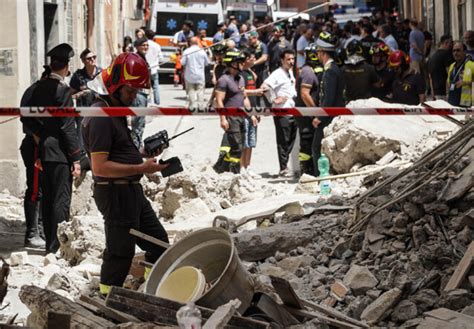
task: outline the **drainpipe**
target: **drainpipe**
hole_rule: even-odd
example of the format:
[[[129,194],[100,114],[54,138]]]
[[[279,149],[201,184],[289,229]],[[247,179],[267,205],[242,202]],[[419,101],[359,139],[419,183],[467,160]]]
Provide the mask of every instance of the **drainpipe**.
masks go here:
[[[86,31],[87,38],[86,40],[87,48],[95,48],[93,47],[94,41],[93,42],[94,23],[94,11],[95,5],[94,0],[87,0],[87,33]]]

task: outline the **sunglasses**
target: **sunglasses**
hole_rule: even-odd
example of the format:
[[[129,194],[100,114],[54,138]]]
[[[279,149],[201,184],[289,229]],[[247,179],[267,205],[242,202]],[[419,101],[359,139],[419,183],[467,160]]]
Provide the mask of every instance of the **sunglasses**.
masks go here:
[[[95,60],[97,56],[93,55],[95,56],[85,57],[85,60]]]

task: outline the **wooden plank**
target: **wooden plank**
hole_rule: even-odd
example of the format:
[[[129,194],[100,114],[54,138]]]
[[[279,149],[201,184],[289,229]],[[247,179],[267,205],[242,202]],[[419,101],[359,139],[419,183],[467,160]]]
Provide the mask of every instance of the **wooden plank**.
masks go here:
[[[157,245],[166,249],[167,249],[171,246],[169,244],[160,240],[156,238],[146,234],[134,229],[130,229],[129,233],[134,236],[142,239]]]
[[[447,322],[433,318],[429,318],[431,317],[424,319],[423,319],[417,327],[417,329],[447,329],[449,324]]]
[[[114,326],[114,323],[98,316],[83,307],[64,297],[49,290],[30,285],[25,285],[21,287],[19,294],[20,299],[30,310],[38,315],[38,319],[42,324],[46,325],[48,321],[48,311],[70,313],[71,315],[71,327],[84,327],[95,328],[110,327]]]
[[[368,325],[360,321],[354,319],[346,315],[339,311],[325,305],[316,304],[302,299],[298,297],[296,293],[288,281],[280,278],[271,277],[273,287],[274,287],[277,293],[285,304],[286,305],[298,309],[303,309],[306,307],[317,311],[323,313],[336,319],[350,323],[356,326],[364,328],[368,328]]]
[[[219,306],[216,310],[206,322],[202,328],[205,329],[213,329],[217,328],[219,329],[223,328],[229,321],[236,312],[236,310],[242,303],[237,299],[231,301],[224,305]]]
[[[362,328],[351,323],[331,318],[324,315],[320,313],[313,312],[299,309],[292,308],[288,306],[284,307],[292,314],[296,316],[300,316],[313,319],[314,318],[320,319],[321,320],[337,328],[345,329],[356,328]]]
[[[71,325],[71,315],[72,314],[68,313],[49,311],[48,314],[48,319],[47,328],[50,329],[70,329]]]
[[[81,295],[80,298],[81,301],[92,305],[97,308],[99,312],[103,314],[107,317],[120,323],[134,322],[136,323],[141,321],[133,316],[113,309],[105,305],[105,302],[99,299],[91,298],[85,295]]]
[[[463,257],[456,268],[455,271],[446,285],[443,291],[449,291],[455,289],[457,289],[465,278],[466,275],[469,271],[472,265],[474,257],[474,240],[469,246],[465,253]]]
[[[288,281],[284,279],[272,276],[270,276],[271,281],[272,285],[275,289],[276,292],[280,297],[285,305],[298,309],[303,309],[304,306],[300,299]]]
[[[450,310],[450,309],[443,308],[439,308],[428,312],[425,312],[424,315],[427,316],[441,320],[449,322],[451,322],[454,320],[462,320],[463,322],[470,323],[474,323],[474,317],[458,312]]]
[[[184,304],[150,295],[113,286],[110,291],[106,299],[105,304],[110,307],[132,315],[144,321],[156,321],[162,311],[168,320],[174,319],[174,324],[176,324],[175,314]],[[265,322],[250,319],[238,316],[233,316],[228,324],[229,328],[254,328],[258,329],[263,328],[268,328],[269,324]],[[204,307],[198,306],[203,319],[209,319],[215,311]]]

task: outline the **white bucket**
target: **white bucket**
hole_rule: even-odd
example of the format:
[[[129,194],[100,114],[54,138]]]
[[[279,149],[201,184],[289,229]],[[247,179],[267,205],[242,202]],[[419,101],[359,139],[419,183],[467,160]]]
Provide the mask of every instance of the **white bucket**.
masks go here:
[[[159,297],[183,303],[196,301],[203,295],[206,284],[206,279],[203,273],[198,268],[191,266],[184,266],[177,269],[161,282],[156,291],[155,295]]]

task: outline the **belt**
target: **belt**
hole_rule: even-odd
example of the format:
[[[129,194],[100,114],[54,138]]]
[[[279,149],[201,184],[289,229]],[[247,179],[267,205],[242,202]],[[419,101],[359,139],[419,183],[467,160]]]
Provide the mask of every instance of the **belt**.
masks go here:
[[[118,185],[131,185],[140,184],[140,181],[122,180],[113,180],[111,181],[107,181],[95,182],[96,185],[111,185],[109,184]]]

